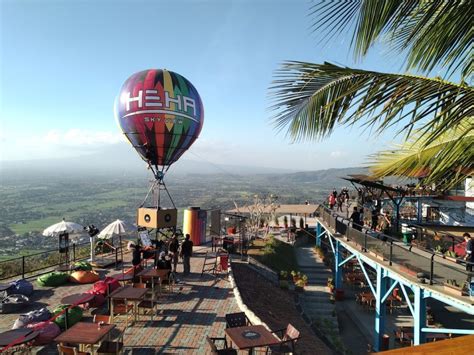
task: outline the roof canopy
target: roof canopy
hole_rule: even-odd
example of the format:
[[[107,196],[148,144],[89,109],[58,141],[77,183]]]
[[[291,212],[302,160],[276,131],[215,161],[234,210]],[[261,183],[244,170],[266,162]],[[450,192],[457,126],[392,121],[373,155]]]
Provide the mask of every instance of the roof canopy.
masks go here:
[[[390,191],[395,192],[400,194],[404,194],[407,192],[406,191],[388,186],[383,184],[382,181],[366,175],[349,175],[349,177],[345,178],[341,178],[352,183],[356,183],[358,184],[366,187],[378,189],[384,191]]]
[[[278,205],[274,213],[281,214],[310,214],[315,213],[319,205],[311,204],[304,204],[300,205],[295,204],[293,205],[288,204],[284,205]],[[239,208],[238,208],[227,211],[229,213],[244,213],[248,214],[252,213],[256,210],[255,206],[244,206]],[[263,210],[264,213],[271,213],[271,206],[266,206]]]

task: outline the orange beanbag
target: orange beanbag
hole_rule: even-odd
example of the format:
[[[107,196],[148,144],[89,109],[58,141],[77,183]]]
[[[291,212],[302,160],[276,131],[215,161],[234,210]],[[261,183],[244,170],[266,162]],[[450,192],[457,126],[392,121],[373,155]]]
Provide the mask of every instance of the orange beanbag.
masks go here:
[[[96,272],[92,271],[87,271],[80,270],[73,272],[70,276],[70,280],[73,282],[81,284],[95,283],[99,280],[99,276]]]

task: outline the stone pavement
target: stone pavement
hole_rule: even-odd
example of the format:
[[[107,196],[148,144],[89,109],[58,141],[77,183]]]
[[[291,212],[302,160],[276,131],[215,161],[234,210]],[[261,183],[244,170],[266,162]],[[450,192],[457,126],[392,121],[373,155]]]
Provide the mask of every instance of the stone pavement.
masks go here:
[[[160,305],[152,323],[147,315],[131,327],[127,328],[124,335],[125,349],[125,354],[185,353],[190,354],[202,354],[208,352],[208,346],[206,342],[206,334],[212,337],[224,336],[225,322],[225,314],[240,311],[234,298],[232,290],[229,282],[206,274],[200,277],[204,255],[208,247],[195,247],[195,255],[191,259],[191,275],[184,278],[179,275],[182,280],[175,288],[173,293],[167,294],[160,298]],[[22,313],[45,306],[51,309],[60,303],[60,298],[73,293],[80,293],[90,289],[91,285],[84,285],[68,284],[64,286],[53,288],[38,287],[34,281],[35,291],[32,297],[34,303]],[[18,314],[0,315],[0,332],[11,328]],[[51,345],[37,352],[41,354],[57,354],[55,347]],[[84,321],[90,320],[93,313],[103,313],[103,309],[97,310],[93,309],[85,312]],[[101,271],[102,276],[118,272],[113,269]],[[182,269],[181,262],[178,266],[178,274]],[[128,253],[126,260],[131,259]],[[118,327],[122,325],[119,320]]]

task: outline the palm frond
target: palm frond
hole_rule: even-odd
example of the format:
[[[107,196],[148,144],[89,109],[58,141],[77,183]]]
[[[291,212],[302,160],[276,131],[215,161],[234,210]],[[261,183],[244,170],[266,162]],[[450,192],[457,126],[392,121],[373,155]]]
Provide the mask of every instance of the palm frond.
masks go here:
[[[351,125],[359,122],[375,129],[379,133],[393,125],[403,122],[403,127],[398,131],[408,133],[413,129],[419,129],[426,142],[436,139],[446,130],[457,126],[466,118],[474,116],[474,90],[470,87],[436,79],[407,75],[391,74],[340,67],[329,63],[318,64],[290,61],[283,63],[275,75],[275,79],[269,91],[273,101],[271,108],[276,112],[272,121],[279,130],[286,128],[291,138],[296,141],[306,139],[313,140],[327,137],[337,125]]]
[[[424,143],[420,132],[416,132],[409,140],[391,150],[382,151],[372,156],[369,163],[369,167],[374,177],[381,178],[389,176],[419,177],[423,174],[423,182],[429,184],[433,182],[445,188],[452,187],[474,172],[474,119],[468,119],[456,127],[446,131],[434,141]]]
[[[321,38],[331,38],[337,34],[346,32],[348,28],[354,28],[352,44],[356,56],[364,56],[377,40],[387,40],[395,51],[408,49],[407,68],[419,68],[427,73],[440,65],[447,69],[449,75],[460,68],[465,78],[473,74],[473,65],[472,45],[474,34],[474,27],[471,22],[474,15],[474,7],[471,0],[442,0],[422,1],[408,0],[404,1],[396,0],[359,0],[349,2],[336,2],[322,1],[311,7],[310,11],[314,18],[313,31],[321,31]]]

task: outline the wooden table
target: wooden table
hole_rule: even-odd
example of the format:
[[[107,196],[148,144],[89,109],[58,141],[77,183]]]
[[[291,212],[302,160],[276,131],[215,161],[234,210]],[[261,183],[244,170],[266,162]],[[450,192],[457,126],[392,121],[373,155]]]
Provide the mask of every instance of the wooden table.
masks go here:
[[[161,295],[161,281],[172,271],[169,269],[145,269],[138,274],[136,275],[140,277],[140,282],[142,282],[147,279],[151,279],[153,300],[155,300],[155,289],[154,291],[155,278],[158,278],[159,282],[159,291]]]
[[[65,297],[61,299],[61,304],[78,305],[87,303],[90,301],[95,297],[93,294],[83,293],[73,294]]]
[[[7,331],[0,334],[0,347],[5,347],[11,344],[13,346],[24,344],[29,342],[35,339],[40,333],[31,329],[19,328],[21,329],[16,329]]]
[[[121,281],[124,286],[125,282],[130,281],[134,279],[134,274],[132,273],[120,273],[109,276],[119,281],[120,283]]]
[[[128,301],[131,301],[133,304],[133,311],[134,321],[138,320],[137,319],[137,308],[139,302],[143,300],[148,290],[147,288],[134,288],[130,286],[125,287],[121,287],[113,292],[108,296],[111,300],[110,311],[110,322],[113,323],[114,314],[113,310],[114,304],[113,300],[120,300],[124,301],[126,310],[127,308]],[[128,317],[126,314],[126,327],[128,327]]]
[[[269,331],[262,325],[253,325],[251,326],[237,327],[225,329],[225,332],[236,346],[241,350],[245,349],[249,349],[249,354],[253,352],[253,349],[257,347],[261,347],[278,344],[280,341],[274,334]]]
[[[55,338],[56,343],[69,343],[76,344],[83,348],[84,346],[89,345],[91,346],[91,352],[92,350],[92,346],[99,343],[115,326],[114,324],[104,324],[100,325],[96,323],[79,322]]]

